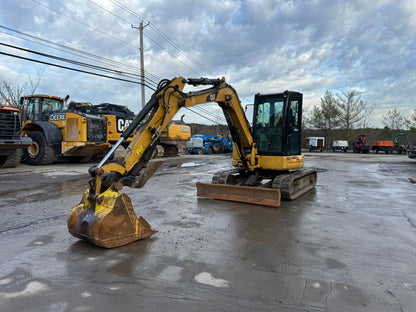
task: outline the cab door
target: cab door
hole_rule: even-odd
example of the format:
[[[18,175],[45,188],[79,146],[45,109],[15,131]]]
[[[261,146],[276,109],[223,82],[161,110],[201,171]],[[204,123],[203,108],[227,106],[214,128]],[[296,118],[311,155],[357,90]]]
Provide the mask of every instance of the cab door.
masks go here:
[[[301,141],[301,122],[302,100],[302,93],[286,91],[283,93],[264,95],[257,94],[255,98],[253,128],[253,135],[257,148],[258,154],[268,156],[279,156],[300,155]]]

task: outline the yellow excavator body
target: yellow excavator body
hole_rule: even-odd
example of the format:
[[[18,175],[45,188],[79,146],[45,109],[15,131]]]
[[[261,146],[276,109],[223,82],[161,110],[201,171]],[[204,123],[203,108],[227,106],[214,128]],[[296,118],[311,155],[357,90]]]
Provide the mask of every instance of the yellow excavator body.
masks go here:
[[[163,162],[150,161],[163,131],[181,108],[214,102],[221,107],[228,124],[233,141],[233,169],[216,172],[211,183],[197,183],[197,196],[278,207],[281,198],[294,199],[313,189],[316,183],[316,170],[301,170],[304,159],[300,152],[302,95],[297,92],[286,91],[282,93],[255,96],[255,115],[252,127],[248,122],[242,108],[236,91],[222,79],[186,79],[179,77],[171,80],[162,80],[153,96],[121,135],[121,137],[99,164],[89,169],[90,176],[89,187],[83,194],[81,202],[73,208],[68,218],[68,230],[74,236],[106,248],[118,247],[151,236],[157,232],[141,217],[137,218],[130,199],[125,193],[119,193],[124,186],[132,188],[141,188]],[[117,147],[133,135],[124,155],[117,163],[107,163]],[[196,86],[201,85],[211,85],[206,89],[185,93],[183,89],[187,84]]]

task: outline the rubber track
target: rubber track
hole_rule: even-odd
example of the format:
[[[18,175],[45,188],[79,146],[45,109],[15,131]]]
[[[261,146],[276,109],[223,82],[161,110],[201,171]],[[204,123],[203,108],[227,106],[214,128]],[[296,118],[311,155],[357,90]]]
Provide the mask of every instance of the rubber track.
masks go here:
[[[283,173],[278,175],[274,178],[273,183],[271,187],[275,189],[280,189],[282,199],[293,200],[301,196],[315,187],[317,178],[317,171],[313,169],[302,169],[294,172],[288,173]],[[212,179],[212,184],[226,184],[235,185],[236,183],[230,179],[231,175],[241,172],[239,170],[234,168],[221,171],[215,173]],[[302,178],[306,180],[301,181]],[[297,189],[299,187],[302,189]]]
[[[215,184],[231,184],[226,182],[230,181],[228,179],[228,177],[232,174],[234,174],[239,172],[239,170],[235,168],[231,169],[229,169],[221,171],[215,173],[212,179],[212,183]]]
[[[274,178],[272,188],[280,189],[282,198],[284,199],[293,200],[299,197],[315,187],[316,183],[316,178],[317,174],[315,169],[303,169],[292,173],[284,174],[279,175]],[[307,183],[301,190],[293,191],[296,185],[296,181],[308,176],[310,178],[306,181]]]

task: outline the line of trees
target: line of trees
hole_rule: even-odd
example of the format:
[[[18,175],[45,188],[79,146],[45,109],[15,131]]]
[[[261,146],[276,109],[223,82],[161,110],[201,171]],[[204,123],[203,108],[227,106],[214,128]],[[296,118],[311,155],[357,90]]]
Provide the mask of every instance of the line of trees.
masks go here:
[[[350,141],[351,130],[359,123],[364,120],[368,125],[368,118],[374,109],[374,105],[369,105],[361,100],[361,92],[354,90],[346,92],[342,92],[334,94],[327,90],[320,100],[319,105],[315,105],[310,115],[306,120],[307,124],[312,126],[312,128],[322,130],[325,134],[326,143],[328,148],[332,141],[331,135],[333,130],[341,128],[345,129],[346,133],[346,139]]]
[[[305,127],[322,131],[324,133],[326,144],[326,148],[329,148],[332,143],[332,134],[335,129],[342,129],[345,134],[345,138],[350,142],[356,137],[351,137],[353,130],[358,128],[367,129],[371,127],[371,115],[377,105],[364,102],[361,98],[362,93],[354,88],[353,90],[334,93],[326,91],[320,100],[320,103],[314,106],[311,111],[305,119]],[[383,116],[382,122],[385,128],[397,131],[405,128],[416,129],[416,109],[414,109],[408,118],[404,118],[398,108],[394,108],[386,112]]]

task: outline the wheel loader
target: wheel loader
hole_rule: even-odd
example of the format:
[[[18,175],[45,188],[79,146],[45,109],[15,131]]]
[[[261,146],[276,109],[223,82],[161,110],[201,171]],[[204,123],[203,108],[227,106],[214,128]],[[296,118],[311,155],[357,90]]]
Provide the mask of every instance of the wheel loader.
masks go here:
[[[24,157],[27,163],[31,165],[47,165],[52,163],[58,158],[64,158],[68,160],[77,162],[89,160],[94,155],[105,155],[110,149],[110,144],[106,142],[107,122],[105,118],[67,109],[66,102],[69,96],[64,99],[56,96],[42,95],[28,95],[20,98],[20,105],[25,108],[22,113],[23,120],[22,133],[31,138],[32,144],[24,150]]]
[[[141,188],[152,175],[161,165],[162,161],[151,161],[152,156],[160,135],[181,108],[215,102],[221,107],[228,124],[234,145],[232,161],[233,169],[223,170],[214,175],[211,183],[197,183],[197,196],[218,199],[244,202],[275,207],[279,206],[281,198],[294,200],[315,187],[317,176],[316,171],[303,169],[304,158],[301,154],[301,133],[302,93],[290,91],[272,94],[256,94],[254,101],[254,116],[252,127],[245,116],[236,91],[222,79],[210,79],[206,78],[188,79],[178,77],[171,80],[162,80],[149,101],[123,133],[118,141],[100,163],[89,169],[90,177],[89,186],[83,195],[80,203],[73,208],[68,218],[68,230],[74,236],[106,248],[118,247],[150,236],[156,233],[142,216],[137,218],[130,199],[125,193],[120,193],[123,187]],[[130,136],[134,136],[123,157],[116,163],[107,163],[115,149]],[[187,86],[208,86],[207,88],[186,93],[182,90]]]

